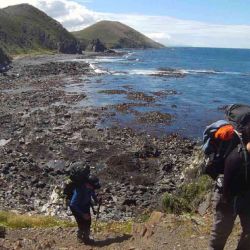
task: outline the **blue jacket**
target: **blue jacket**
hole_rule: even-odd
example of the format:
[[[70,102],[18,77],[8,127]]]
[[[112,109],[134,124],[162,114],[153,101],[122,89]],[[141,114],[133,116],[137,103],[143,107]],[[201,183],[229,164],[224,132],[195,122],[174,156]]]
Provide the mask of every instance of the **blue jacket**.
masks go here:
[[[80,215],[81,215],[84,213],[90,213],[90,207],[92,203],[92,198],[96,203],[97,199],[96,194],[94,190],[89,188],[88,188],[83,184],[82,186],[78,187],[75,189],[71,200],[70,205],[71,210]]]

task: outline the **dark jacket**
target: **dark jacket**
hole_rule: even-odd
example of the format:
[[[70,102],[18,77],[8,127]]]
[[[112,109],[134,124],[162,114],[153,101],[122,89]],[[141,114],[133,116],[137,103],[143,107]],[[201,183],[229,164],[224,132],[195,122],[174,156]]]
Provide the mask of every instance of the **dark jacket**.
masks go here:
[[[81,185],[83,186],[78,187],[75,189],[71,200],[70,205],[71,210],[80,215],[81,215],[84,213],[90,213],[90,207],[92,203],[92,199],[96,202],[97,202],[97,198],[96,194],[94,190],[87,187],[86,188],[86,184]]]
[[[244,155],[242,151],[243,150],[238,147],[236,147],[228,156],[225,161],[224,172],[224,177],[223,194],[225,198],[229,199],[234,196],[243,194],[244,193],[248,190],[250,189],[250,169],[248,166],[248,175],[246,180],[245,163]],[[250,159],[250,155],[248,153],[248,159]]]
[[[225,141],[217,139],[211,140],[210,139],[210,144],[212,145],[214,149],[216,149],[214,153],[209,154],[208,157],[206,164],[204,165],[203,172],[208,175],[213,179],[216,180],[216,179],[219,175],[224,174],[225,160],[228,156],[237,146],[240,142],[239,138],[235,133],[233,137],[230,141]],[[204,147],[206,146],[205,144]]]

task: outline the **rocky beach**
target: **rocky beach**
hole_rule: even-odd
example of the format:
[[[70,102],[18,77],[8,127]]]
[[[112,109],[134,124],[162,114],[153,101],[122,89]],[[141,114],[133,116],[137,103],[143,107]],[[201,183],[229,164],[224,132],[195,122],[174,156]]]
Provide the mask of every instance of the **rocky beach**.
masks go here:
[[[229,250],[248,246],[247,217],[248,164],[249,138],[247,129],[249,114],[250,72],[250,35],[249,14],[244,2],[231,5],[228,0],[220,3],[188,3],[181,1],[146,2],[130,1],[33,0],[28,2],[14,0],[0,2],[0,250],[98,250],[188,250],[214,248],[220,247]],[[224,247],[223,235],[230,234]],[[227,126],[217,126],[216,121]],[[225,179],[221,176],[225,171]]]
[[[12,68],[4,75],[0,75],[0,117],[0,155],[1,169],[0,210],[16,210],[20,212],[39,213],[66,217],[66,210],[60,195],[60,190],[73,162],[89,163],[91,167],[91,171],[100,177],[102,184],[101,194],[104,202],[100,216],[104,220],[124,220],[160,207],[162,195],[166,192],[172,192],[183,180],[181,173],[190,162],[195,147],[195,143],[176,134],[171,134],[157,138],[145,132],[136,132],[132,127],[106,126],[101,126],[101,121],[107,120],[114,115],[115,109],[129,112],[126,106],[131,104],[118,105],[114,107],[92,107],[84,108],[78,105],[83,100],[87,100],[87,94],[65,91],[65,87],[73,83],[89,81],[96,73],[87,62],[73,60],[95,57],[95,52],[87,55],[62,55],[28,56],[15,59],[12,64]],[[162,123],[166,126],[171,119],[170,115],[165,115],[155,112],[149,112],[138,118],[141,123],[147,123],[153,120]],[[129,90],[128,96],[133,99],[143,101],[143,105],[150,105],[153,99],[144,94]]]

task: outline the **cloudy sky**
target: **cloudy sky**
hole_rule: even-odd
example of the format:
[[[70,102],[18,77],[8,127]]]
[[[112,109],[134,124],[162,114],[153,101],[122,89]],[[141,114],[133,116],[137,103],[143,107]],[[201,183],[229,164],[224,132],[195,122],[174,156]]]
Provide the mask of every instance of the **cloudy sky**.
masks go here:
[[[0,0],[0,7],[2,8],[11,5],[23,3],[29,3],[42,10],[52,17],[61,22],[64,27],[71,31],[82,29],[100,20],[113,20],[122,22],[145,34],[151,38],[166,45],[173,46],[219,47],[234,48],[250,48],[250,0],[153,0],[128,0],[124,1],[114,0],[20,0]]]

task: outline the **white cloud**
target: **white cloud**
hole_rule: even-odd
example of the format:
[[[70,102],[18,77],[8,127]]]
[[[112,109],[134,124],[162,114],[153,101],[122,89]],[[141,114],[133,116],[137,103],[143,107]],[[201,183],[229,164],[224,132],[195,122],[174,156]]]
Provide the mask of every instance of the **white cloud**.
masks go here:
[[[86,8],[85,6],[74,1],[64,0],[26,0],[28,1],[22,0],[10,0],[6,1],[0,0],[0,8],[6,7],[12,5],[23,3],[28,3],[38,8],[61,23],[66,28],[70,30],[75,30],[82,29],[89,25],[94,23],[99,20],[98,18],[99,14]]]
[[[171,38],[171,37],[168,33],[160,32],[155,32],[151,33],[146,33],[144,34],[152,39],[157,40],[155,41],[166,40],[170,40]]]
[[[159,42],[169,45],[178,45],[183,46],[187,45],[191,46],[220,47],[229,47],[250,48],[250,26],[244,25],[218,25],[212,24],[189,20],[183,20],[165,16],[153,16],[143,15],[123,14],[105,13],[95,12],[72,0],[28,0],[27,2],[42,10],[52,17],[61,22],[63,26],[70,30],[79,30],[100,20],[104,19],[118,21],[122,22],[145,34]],[[10,0],[6,1],[0,0],[0,7],[5,7],[9,5],[24,3],[26,1],[18,0]]]

